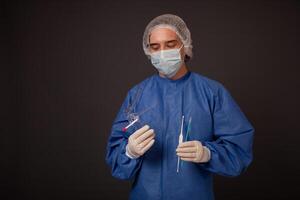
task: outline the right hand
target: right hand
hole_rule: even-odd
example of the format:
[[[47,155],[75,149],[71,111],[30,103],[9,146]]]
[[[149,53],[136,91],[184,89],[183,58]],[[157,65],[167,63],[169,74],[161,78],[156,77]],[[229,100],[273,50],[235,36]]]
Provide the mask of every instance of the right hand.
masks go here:
[[[126,147],[126,154],[127,154],[132,158],[137,158],[141,156],[147,151],[149,150],[154,143],[156,141],[154,140],[155,134],[153,129],[152,129],[147,125],[144,126],[136,131],[129,137],[127,146]]]

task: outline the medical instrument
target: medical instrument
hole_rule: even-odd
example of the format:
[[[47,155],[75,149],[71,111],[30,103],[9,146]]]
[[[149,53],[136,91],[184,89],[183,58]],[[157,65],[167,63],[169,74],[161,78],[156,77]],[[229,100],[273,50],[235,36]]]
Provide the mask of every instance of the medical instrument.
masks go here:
[[[139,116],[136,116],[136,119],[135,119],[128,125],[121,130],[124,132],[126,132],[128,128],[135,124],[139,119]]]
[[[129,127],[130,127],[140,120],[140,116],[148,111],[154,107],[156,106],[154,105],[152,106],[151,106],[143,110],[139,113],[133,113],[127,114],[127,116],[129,123],[129,124],[121,130],[124,132],[126,132]]]
[[[185,142],[188,141],[189,133],[190,135],[191,127],[192,117],[190,117],[189,120],[188,124],[187,131],[185,138],[184,142],[185,140]],[[182,166],[184,162],[181,162],[181,168]]]
[[[177,143],[181,144],[183,141],[183,126],[184,120],[184,116],[183,114],[181,124],[181,128],[179,138],[179,142]],[[180,162],[180,158],[178,155],[177,168],[177,174],[179,171]]]
[[[184,141],[187,141],[191,130],[191,127],[192,117],[190,117],[188,124],[186,136]]]

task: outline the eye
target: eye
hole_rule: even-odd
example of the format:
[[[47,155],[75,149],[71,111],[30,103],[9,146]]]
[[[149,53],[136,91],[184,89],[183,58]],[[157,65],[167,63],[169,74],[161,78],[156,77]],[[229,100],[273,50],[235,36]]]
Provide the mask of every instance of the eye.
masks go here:
[[[160,45],[158,44],[150,44],[150,49],[153,51],[158,51],[160,49]]]
[[[177,44],[177,41],[171,41],[167,42],[167,45],[165,45],[169,48],[175,48]]]

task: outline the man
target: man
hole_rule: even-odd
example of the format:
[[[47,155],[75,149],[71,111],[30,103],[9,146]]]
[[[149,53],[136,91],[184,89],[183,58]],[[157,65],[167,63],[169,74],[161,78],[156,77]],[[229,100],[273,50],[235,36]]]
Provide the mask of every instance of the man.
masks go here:
[[[189,71],[186,65],[187,61],[192,58],[192,45],[191,35],[186,25],[182,19],[175,15],[167,14],[156,17],[149,23],[144,32],[143,43],[145,54],[150,58],[151,62],[158,71],[158,75],[154,75],[135,86],[129,92],[113,124],[111,134],[108,141],[106,161],[111,168],[113,176],[120,179],[134,179],[129,199],[156,200],[160,199],[177,200],[182,199],[197,200],[208,200],[214,199],[213,188],[213,173],[228,176],[236,176],[243,172],[248,167],[252,160],[252,147],[254,130],[227,90],[219,83],[203,76]]]

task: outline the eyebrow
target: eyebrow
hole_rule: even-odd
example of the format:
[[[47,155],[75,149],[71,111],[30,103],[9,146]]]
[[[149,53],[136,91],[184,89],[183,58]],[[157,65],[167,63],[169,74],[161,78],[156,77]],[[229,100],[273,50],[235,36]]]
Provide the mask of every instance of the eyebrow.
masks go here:
[[[174,39],[174,40],[165,41],[165,43],[175,42],[179,42],[178,41]],[[150,43],[149,45],[151,46],[159,44],[160,43]]]

